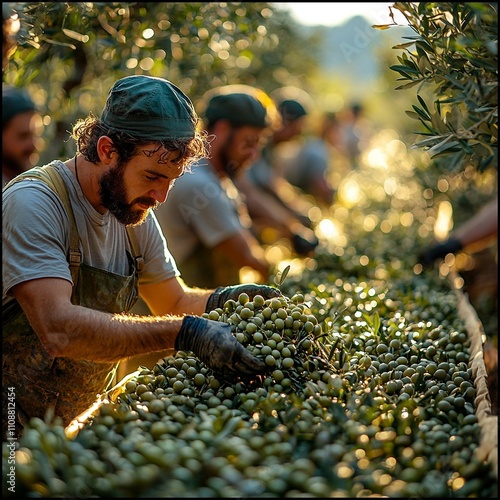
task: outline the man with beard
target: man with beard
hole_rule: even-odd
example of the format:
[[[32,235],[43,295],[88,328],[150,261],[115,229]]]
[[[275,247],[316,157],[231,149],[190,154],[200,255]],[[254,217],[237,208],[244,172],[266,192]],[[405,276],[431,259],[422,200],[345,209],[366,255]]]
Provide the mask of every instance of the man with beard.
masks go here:
[[[109,93],[101,117],[90,116],[77,122],[72,133],[77,145],[76,156],[64,162],[56,160],[43,167],[36,167],[16,177],[3,189],[3,315],[3,398],[15,398],[15,411],[3,410],[3,434],[17,437],[31,417],[45,418],[49,410],[66,425],[95,401],[96,395],[105,391],[113,377],[118,362],[136,355],[170,349],[191,351],[214,370],[249,377],[263,372],[267,366],[235,340],[228,325],[200,317],[205,312],[222,306],[227,299],[237,299],[242,292],[269,297],[280,295],[277,289],[263,285],[238,285],[208,289],[193,289],[186,286],[169,251],[152,209],[164,202],[176,179],[189,169],[191,164],[206,154],[206,138],[196,130],[197,116],[190,100],[177,86],[161,78],[136,75],[119,79]],[[140,293],[154,316],[145,317],[128,314]]]
[[[269,275],[270,266],[265,258],[263,249],[251,231],[251,223],[233,181],[259,156],[265,134],[272,122],[272,117],[265,105],[265,93],[246,85],[228,85],[210,91],[203,100],[206,131],[210,142],[209,159],[204,158],[195,165],[191,172],[177,181],[175,191],[157,212],[158,220],[169,243],[169,247],[187,284],[194,286],[216,287],[238,281],[240,269],[246,265],[261,276],[257,281],[265,282]]]
[[[302,193],[291,185],[285,178],[282,171],[283,167],[279,165],[277,152],[302,134],[308,109],[312,104],[310,96],[300,88],[294,87],[283,87],[272,92],[271,95],[281,118],[279,127],[273,132],[262,151],[260,156],[236,182],[237,187],[245,197],[249,213],[262,240],[267,228],[274,228],[278,232],[278,237],[283,236],[289,240],[294,251],[300,256],[311,256],[314,252],[319,243],[312,227],[311,219],[306,215],[312,205],[306,201]]]
[[[2,89],[2,186],[4,186],[17,175],[27,170],[33,166],[30,160],[32,155],[36,152],[35,139],[36,135],[35,131],[36,127],[35,121],[36,111],[36,106],[26,90],[5,85]]]

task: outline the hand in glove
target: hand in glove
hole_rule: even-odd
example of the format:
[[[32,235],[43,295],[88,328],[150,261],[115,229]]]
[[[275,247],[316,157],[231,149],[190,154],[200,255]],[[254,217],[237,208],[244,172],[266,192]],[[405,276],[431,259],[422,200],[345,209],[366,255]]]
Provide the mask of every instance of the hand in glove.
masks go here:
[[[296,212],[296,216],[300,223],[306,227],[312,229],[313,225],[311,220],[308,216],[297,213]]]
[[[420,263],[424,266],[431,266],[435,260],[445,257],[449,253],[455,253],[463,248],[462,243],[458,240],[454,238],[449,238],[447,241],[431,246],[419,255],[418,259]]]
[[[291,238],[292,245],[294,250],[297,254],[302,256],[306,256],[310,254],[315,250],[319,243],[319,241],[314,235],[312,239],[307,239],[303,237],[298,234],[293,234]]]
[[[222,308],[227,300],[232,299],[238,302],[238,298],[241,293],[247,293],[251,300],[256,295],[262,295],[266,299],[282,295],[279,289],[267,285],[249,284],[241,284],[239,285],[229,286],[217,288],[207,301],[206,312],[209,312],[217,308]]]
[[[245,347],[238,342],[231,332],[231,327],[223,323],[194,316],[185,316],[175,342],[175,349],[192,352],[210,368],[216,371],[247,375],[256,375],[265,371],[267,367],[265,363],[252,355]]]

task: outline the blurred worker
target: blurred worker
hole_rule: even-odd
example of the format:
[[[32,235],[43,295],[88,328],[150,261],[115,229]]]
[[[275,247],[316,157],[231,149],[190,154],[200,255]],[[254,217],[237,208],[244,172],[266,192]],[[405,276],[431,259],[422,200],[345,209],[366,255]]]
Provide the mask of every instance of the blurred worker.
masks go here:
[[[419,255],[419,262],[426,266],[430,266],[438,259],[442,259],[448,254],[454,254],[463,249],[473,252],[476,252],[485,248],[498,236],[498,196],[486,204],[480,211],[454,231],[450,235],[446,241],[432,244]]]
[[[355,102],[350,105],[348,109],[343,112],[339,113],[339,119],[341,127],[342,137],[342,144],[339,148],[347,157],[351,167],[356,170],[359,166],[360,156],[367,146],[369,141],[373,134],[371,122],[366,117],[364,111],[364,106],[359,102]]]
[[[281,120],[281,126],[274,130],[265,146],[259,159],[254,162],[246,174],[236,180],[237,187],[245,196],[248,211],[255,224],[262,228],[269,227],[277,229],[281,235],[290,239],[294,250],[300,255],[310,255],[318,245],[318,241],[311,228],[311,222],[305,213],[309,205],[301,203],[300,196],[296,189],[288,183],[276,166],[275,150],[279,145],[296,137],[302,133],[305,117],[307,113],[304,95],[308,97],[306,93],[300,89],[286,87],[277,91],[273,95]],[[303,98],[298,101],[297,93]]]
[[[209,368],[236,376],[254,376],[266,370],[265,363],[254,356],[237,341],[227,325],[200,317],[203,313],[223,306],[228,299],[237,299],[242,291],[253,297],[257,293],[267,298],[279,295],[279,291],[269,286],[250,284],[204,289],[187,287],[181,278],[152,209],[164,202],[175,181],[198,159],[206,155],[206,140],[196,129],[198,117],[190,100],[180,89],[167,80],[141,75],[120,78],[111,88],[100,118],[91,115],[75,124],[72,134],[77,146],[77,154],[64,162],[57,160],[19,175],[4,188],[2,194],[2,277],[3,281],[2,326],[2,397],[15,390],[15,436],[19,437],[23,427],[31,417],[45,418],[49,410],[66,425],[95,401],[96,396],[110,387],[118,362],[136,355],[173,349],[194,352]],[[140,293],[154,316],[141,316],[128,314]],[[12,416],[3,405],[3,434],[12,426]]]
[[[36,106],[26,90],[5,85],[2,87],[2,187],[16,176],[32,167],[31,158],[36,151],[35,141],[36,135]]]
[[[238,280],[240,269],[246,265],[259,273],[261,283],[266,281],[270,272],[270,266],[265,258],[263,249],[251,231],[251,222],[233,181],[260,153],[263,135],[270,123],[266,108],[257,97],[251,86],[244,92],[245,87],[237,86],[238,92],[231,92],[230,86],[209,91],[205,111],[205,127],[210,139],[209,158],[201,160],[187,173],[177,180],[175,187],[168,199],[156,212],[157,217],[184,279],[188,285],[211,287],[224,285]]]
[[[312,195],[318,203],[329,207],[334,200],[335,190],[330,183],[329,176],[333,154],[340,141],[338,120],[335,114],[331,112],[325,112],[322,117],[318,135],[307,138],[294,156],[288,157],[284,169],[285,179],[305,193]]]

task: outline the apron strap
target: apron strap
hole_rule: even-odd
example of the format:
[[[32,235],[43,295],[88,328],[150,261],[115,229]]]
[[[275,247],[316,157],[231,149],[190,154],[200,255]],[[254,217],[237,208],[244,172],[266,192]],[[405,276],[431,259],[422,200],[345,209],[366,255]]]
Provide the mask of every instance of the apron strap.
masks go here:
[[[81,263],[82,259],[81,253],[79,249],[79,238],[74,214],[68,195],[66,187],[58,171],[52,165],[47,165],[43,167],[52,181],[52,185],[49,184],[59,196],[66,208],[70,221],[71,228],[70,231],[70,246],[68,260],[73,281],[75,287],[78,279],[78,269]]]
[[[136,233],[132,227],[127,226],[126,228],[129,240],[132,250],[133,256],[136,266],[137,272],[140,273],[144,268],[145,264],[144,259],[141,253]]]
[[[55,167],[49,164],[42,167],[35,167],[27,171],[22,173],[8,183],[4,188],[4,190],[17,182],[27,179],[37,179],[46,183],[59,197],[65,208],[70,221],[70,247],[68,257],[68,261],[73,282],[73,289],[75,289],[77,284],[79,267],[82,261],[82,257],[79,248],[79,239],[78,232],[73,210],[67,192],[66,187],[59,173]]]

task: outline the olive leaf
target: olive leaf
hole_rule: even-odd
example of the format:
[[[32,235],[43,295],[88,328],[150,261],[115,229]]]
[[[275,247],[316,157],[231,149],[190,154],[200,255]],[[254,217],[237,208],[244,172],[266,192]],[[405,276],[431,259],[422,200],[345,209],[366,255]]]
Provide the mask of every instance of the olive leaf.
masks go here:
[[[274,279],[274,282],[278,288],[283,284],[290,270],[290,265],[288,265],[279,275],[277,274]]]
[[[376,311],[373,316],[373,331],[374,335],[377,335],[380,327],[380,317],[378,313]]]

